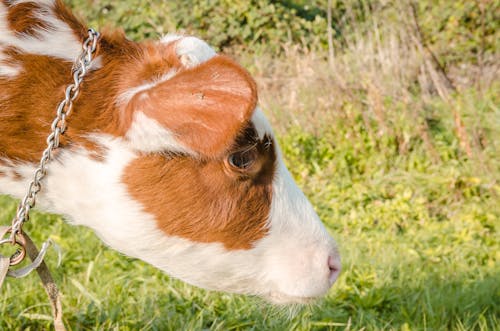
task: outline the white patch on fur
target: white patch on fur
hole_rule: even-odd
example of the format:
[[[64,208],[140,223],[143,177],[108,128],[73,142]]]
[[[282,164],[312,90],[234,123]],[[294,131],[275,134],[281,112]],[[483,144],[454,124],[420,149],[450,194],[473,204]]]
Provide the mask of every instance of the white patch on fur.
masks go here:
[[[190,68],[194,67],[210,59],[216,55],[216,52],[204,41],[198,38],[191,36],[185,36],[174,34],[168,34],[160,40],[161,43],[168,44],[177,41],[176,49],[176,53],[179,57],[182,63],[185,67]]]
[[[205,42],[195,37],[184,37],[177,43],[176,48],[176,54],[180,57],[181,62],[185,67],[190,68],[194,67],[210,59],[216,55],[216,52]]]
[[[161,43],[168,44],[172,42],[176,41],[182,38],[184,36],[173,33],[169,33],[161,38],[160,41]]]
[[[68,25],[57,18],[53,11],[53,6],[54,2],[50,0],[34,1],[19,0],[10,2],[13,5],[26,2],[34,2],[42,7],[37,13],[36,18],[47,23],[50,28],[44,29],[39,29],[34,36],[30,35],[16,33],[10,30],[8,26],[7,15],[8,11],[6,6],[0,2],[0,43],[8,46],[15,47],[24,53],[50,56],[69,61],[73,61],[81,52],[81,43]]]
[[[146,116],[140,109],[134,109],[133,121],[130,128],[126,134],[126,138],[130,146],[136,150],[147,152],[177,152],[187,154],[196,155],[196,153],[183,145],[175,139],[175,137],[171,132],[161,125],[155,120]],[[176,70],[171,71],[157,79],[139,86],[129,89],[118,96],[116,103],[119,106],[123,107],[129,103],[137,94],[151,89],[175,76]]]
[[[15,165],[7,159],[0,159],[0,171],[6,175],[0,177],[0,194],[8,194],[20,198],[26,193],[28,179],[31,179],[34,173],[34,169],[32,165],[26,164]],[[14,172],[22,178],[15,178]]]
[[[160,42],[166,44],[178,41],[176,48],[176,53],[179,57],[183,65],[188,68],[194,67],[212,58],[217,54],[214,49],[209,46],[206,42],[198,38],[191,36],[186,36],[175,34],[168,34],[161,38]]]
[[[176,74],[176,70],[172,70],[158,78],[151,80],[153,81],[146,82],[139,86],[134,87],[127,90],[118,96],[116,101],[116,105],[121,106],[128,104],[136,94],[151,89],[160,84],[172,78]]]
[[[252,116],[251,120],[255,127],[259,137],[261,140],[266,134],[269,135],[274,136],[273,131],[271,126],[260,107],[257,106]]]
[[[9,63],[4,62],[9,59],[2,53],[0,48],[0,77],[12,78],[17,76],[22,70],[22,66],[20,65],[16,65]]]
[[[172,133],[155,120],[148,117],[140,110],[136,110],[134,116],[132,124],[126,135],[126,138],[130,146],[135,149],[146,152],[178,152],[186,154],[193,154],[195,153],[177,141]]]

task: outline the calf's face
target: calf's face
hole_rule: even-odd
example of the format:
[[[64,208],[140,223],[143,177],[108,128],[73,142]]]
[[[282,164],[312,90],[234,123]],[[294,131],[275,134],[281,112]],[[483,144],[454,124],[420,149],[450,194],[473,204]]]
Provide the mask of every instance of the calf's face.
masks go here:
[[[124,111],[133,120],[126,136],[136,155],[125,167],[121,178],[131,199],[138,204],[149,219],[153,219],[157,238],[151,238],[147,252],[133,253],[175,276],[195,285],[210,289],[260,295],[274,302],[302,302],[325,294],[340,273],[340,258],[333,239],[328,234],[309,202],[295,183],[283,162],[280,150],[269,124],[257,104],[256,84],[245,70],[228,58],[217,55],[204,43],[194,38],[181,38],[170,42],[183,66],[171,71],[158,80],[127,91],[121,100]]]

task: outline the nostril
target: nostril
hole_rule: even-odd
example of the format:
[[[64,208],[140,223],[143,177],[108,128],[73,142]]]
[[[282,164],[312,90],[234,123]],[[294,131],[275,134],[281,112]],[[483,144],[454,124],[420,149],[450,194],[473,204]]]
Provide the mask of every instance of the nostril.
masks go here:
[[[336,256],[329,256],[328,259],[329,275],[329,279],[331,286],[336,281],[340,273],[341,269],[341,265],[340,258]]]

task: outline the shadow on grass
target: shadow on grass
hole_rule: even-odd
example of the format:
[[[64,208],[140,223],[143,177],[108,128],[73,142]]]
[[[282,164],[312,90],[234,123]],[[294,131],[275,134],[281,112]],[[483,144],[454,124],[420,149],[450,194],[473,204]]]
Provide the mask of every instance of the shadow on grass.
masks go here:
[[[345,329],[349,324],[357,329],[364,326],[368,329],[403,329],[408,327],[412,330],[442,330],[463,329],[470,330],[479,329],[483,330],[498,329],[500,325],[500,270],[497,269],[481,277],[475,276],[473,271],[465,275],[452,275],[434,274],[427,277],[418,282],[413,281],[411,286],[406,287],[404,283],[395,279],[398,284],[378,287],[359,287],[354,285],[352,290],[345,290],[339,292],[318,308],[314,314],[314,318],[321,322],[313,330]],[[345,280],[348,284],[352,280]]]

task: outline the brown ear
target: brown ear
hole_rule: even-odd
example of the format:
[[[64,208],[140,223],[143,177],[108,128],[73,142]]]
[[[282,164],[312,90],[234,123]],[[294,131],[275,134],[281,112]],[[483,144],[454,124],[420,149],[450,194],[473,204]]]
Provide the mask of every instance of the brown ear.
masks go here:
[[[182,71],[172,78],[136,95],[132,101],[135,111],[142,111],[147,116],[154,119],[171,132],[176,139],[186,147],[202,155],[210,157],[216,157],[230,148],[243,125],[249,120],[256,105],[257,99],[256,84],[247,71],[226,56],[216,56],[215,57],[193,68]]]

